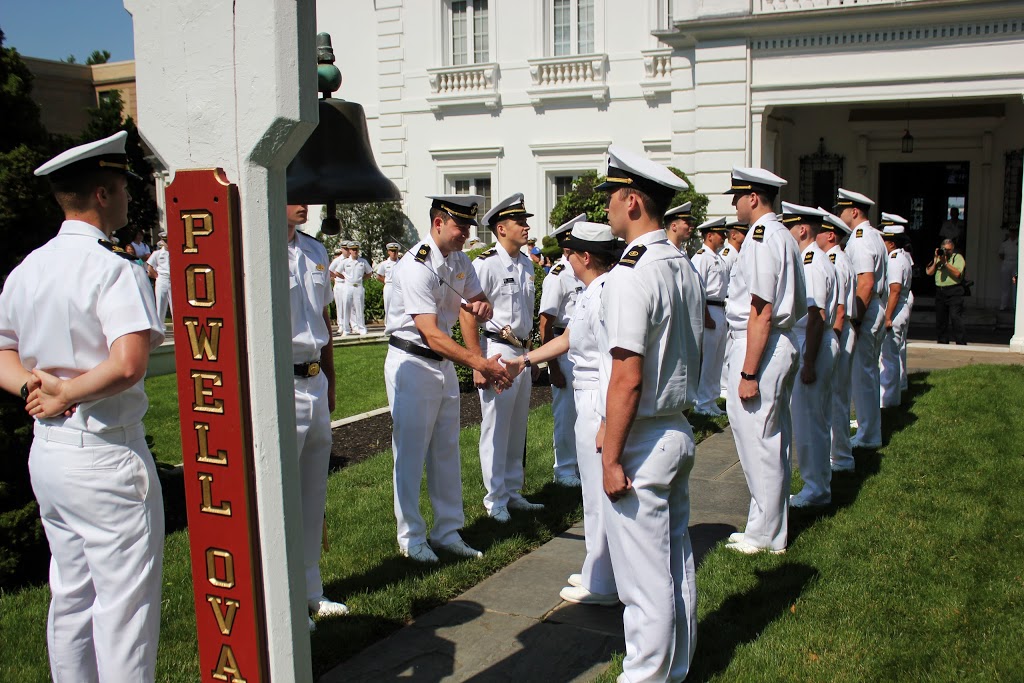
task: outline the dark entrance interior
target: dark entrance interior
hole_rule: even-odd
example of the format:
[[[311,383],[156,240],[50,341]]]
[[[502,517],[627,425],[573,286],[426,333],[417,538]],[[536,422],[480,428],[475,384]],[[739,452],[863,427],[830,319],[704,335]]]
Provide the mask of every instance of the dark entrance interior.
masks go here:
[[[969,176],[969,162],[897,162],[880,164],[879,210],[896,213],[909,220],[908,228],[915,262],[912,288],[916,296],[934,296],[934,280],[926,275],[925,270],[941,241],[940,230],[951,214],[949,209],[958,208],[962,223],[962,237],[957,240],[957,250],[965,255],[965,236],[972,227],[967,203]]]

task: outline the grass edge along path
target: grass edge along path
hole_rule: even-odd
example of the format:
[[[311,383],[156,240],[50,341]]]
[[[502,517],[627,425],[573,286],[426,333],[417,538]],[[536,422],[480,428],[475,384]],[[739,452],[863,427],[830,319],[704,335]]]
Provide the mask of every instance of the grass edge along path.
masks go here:
[[[819,511],[791,511],[789,549],[784,556],[739,556],[720,546],[708,553],[697,573],[699,623],[696,652],[687,682],[702,681],[1018,681],[1024,668],[1024,618],[1024,569],[1024,376],[1020,366],[969,366],[914,376],[903,408],[883,411],[884,447],[878,452],[857,450],[857,474],[838,477],[833,483],[833,505]],[[611,683],[621,671],[621,653],[597,682]],[[802,486],[795,476],[792,492]]]
[[[422,566],[398,555],[391,484],[392,456],[390,449],[329,476],[327,517],[331,550],[325,553],[321,565],[326,595],[346,603],[353,612],[346,617],[320,621],[312,639],[314,676],[319,676],[372,643],[403,627],[414,617],[443,604],[552,538],[582,518],[580,491],[551,484],[553,459],[551,447],[552,419],[548,404],[531,410],[528,429],[526,485],[523,492],[533,501],[545,503],[548,508],[541,514],[517,513],[509,524],[500,525],[487,517],[482,506],[483,489],[478,455],[479,425],[462,428],[460,436],[464,504],[466,513],[465,541],[485,552],[484,560],[457,560],[443,557],[440,566]],[[195,681],[198,664],[187,530],[168,535],[165,546],[161,630],[156,680],[163,682]],[[0,596],[0,680],[47,681],[49,676],[44,633],[50,591],[44,585]],[[724,427],[724,417],[713,420],[697,417],[692,424],[697,441]],[[420,501],[429,527],[432,517],[424,487]]]

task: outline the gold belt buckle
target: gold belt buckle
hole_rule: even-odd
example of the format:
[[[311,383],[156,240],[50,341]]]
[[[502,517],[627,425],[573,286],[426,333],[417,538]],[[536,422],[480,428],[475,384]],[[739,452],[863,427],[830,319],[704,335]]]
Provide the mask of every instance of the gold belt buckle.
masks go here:
[[[318,375],[321,371],[320,362],[313,362],[309,364],[307,372],[307,377],[313,377]]]

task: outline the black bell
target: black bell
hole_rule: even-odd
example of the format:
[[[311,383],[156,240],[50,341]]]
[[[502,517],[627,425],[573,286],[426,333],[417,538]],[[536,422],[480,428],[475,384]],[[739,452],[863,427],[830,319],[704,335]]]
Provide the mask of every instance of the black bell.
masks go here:
[[[340,73],[333,65],[334,58],[329,34],[323,33],[317,35],[319,88],[324,96],[319,102],[319,124],[287,168],[287,191],[289,204],[327,204],[327,216],[320,229],[326,236],[339,234],[341,227],[335,215],[336,204],[383,201],[398,201],[402,198],[397,188],[378,168],[372,154],[364,110],[360,104],[328,97],[340,84]]]

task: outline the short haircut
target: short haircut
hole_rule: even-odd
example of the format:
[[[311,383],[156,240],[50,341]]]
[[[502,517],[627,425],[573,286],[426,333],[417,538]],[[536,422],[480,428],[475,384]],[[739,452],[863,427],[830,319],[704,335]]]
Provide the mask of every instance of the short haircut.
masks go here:
[[[628,195],[633,195],[637,196],[646,213],[655,218],[662,217],[669,207],[672,197],[670,196],[664,198],[660,201],[648,194],[642,191],[632,187],[623,187],[622,190]]]
[[[757,195],[762,203],[764,203],[770,207],[772,207],[777,196],[777,193],[770,193],[766,190],[754,189],[749,193]]]
[[[92,194],[98,187],[103,187],[110,191],[114,190],[117,179],[124,176],[119,172],[108,169],[100,168],[91,171],[60,175],[51,179],[51,188],[58,204],[66,212],[77,212],[87,210],[90,206]]]

